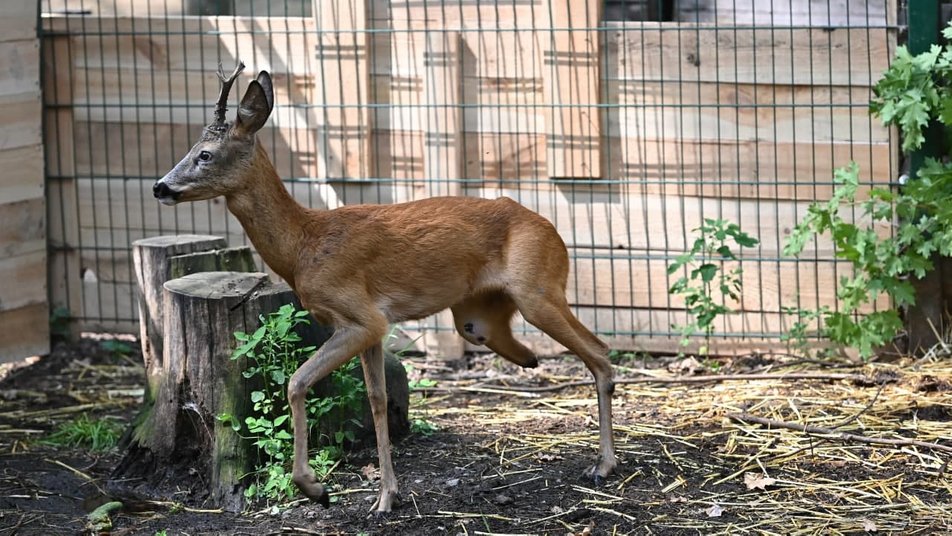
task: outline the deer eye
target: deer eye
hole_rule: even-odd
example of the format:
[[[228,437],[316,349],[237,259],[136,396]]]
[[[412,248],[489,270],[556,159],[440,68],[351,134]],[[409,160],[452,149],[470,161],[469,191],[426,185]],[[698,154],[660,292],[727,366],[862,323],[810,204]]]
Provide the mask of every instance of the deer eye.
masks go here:
[[[208,151],[203,150],[199,153],[198,158],[199,161],[206,162],[210,161],[212,158],[212,154]]]

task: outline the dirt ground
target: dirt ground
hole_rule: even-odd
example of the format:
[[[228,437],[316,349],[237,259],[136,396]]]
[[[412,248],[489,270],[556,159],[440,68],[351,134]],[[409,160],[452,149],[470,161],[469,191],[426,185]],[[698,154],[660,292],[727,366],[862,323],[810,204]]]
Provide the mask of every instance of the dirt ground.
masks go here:
[[[251,508],[243,514],[222,513],[182,492],[158,502],[119,497],[125,505],[113,518],[112,534],[179,535],[214,534],[465,534],[952,534],[952,374],[952,359],[834,366],[783,356],[749,356],[699,365],[696,361],[625,356],[617,364],[619,383],[614,406],[620,470],[598,488],[581,474],[594,461],[597,439],[595,396],[591,385],[565,385],[589,377],[578,361],[566,356],[545,360],[537,370],[520,370],[491,356],[477,356],[460,372],[420,358],[409,358],[415,370],[438,383],[427,390],[414,392],[411,418],[422,418],[438,427],[434,435],[412,435],[394,446],[394,458],[403,501],[388,517],[367,516],[376,489],[361,469],[376,461],[372,448],[351,453],[330,477],[337,501],[328,509],[299,500],[284,508]],[[40,441],[58,424],[84,413],[129,422],[140,400],[142,371],[136,354],[125,355],[88,338],[76,344],[59,346],[50,356],[0,374],[0,534],[82,534],[87,513],[107,500],[107,480],[120,455],[46,446]],[[738,420],[728,415],[740,412],[795,424],[834,428],[836,433],[824,436]],[[743,377],[691,383],[651,382],[650,378],[715,374],[767,374],[766,380]],[[861,438],[887,438],[908,444],[875,446]],[[818,376],[798,379],[782,378],[783,374],[807,372]]]

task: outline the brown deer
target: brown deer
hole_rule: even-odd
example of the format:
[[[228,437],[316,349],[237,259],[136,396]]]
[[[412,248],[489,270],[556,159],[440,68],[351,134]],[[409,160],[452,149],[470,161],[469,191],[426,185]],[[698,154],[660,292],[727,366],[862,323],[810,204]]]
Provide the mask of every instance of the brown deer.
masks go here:
[[[521,367],[537,367],[536,355],[513,338],[510,322],[517,309],[524,318],[580,357],[594,376],[599,401],[600,457],[589,473],[598,483],[617,467],[613,441],[611,399],[614,388],[612,368],[606,356],[608,347],[578,321],[567,305],[565,293],[569,264],[566,246],[550,222],[507,197],[494,200],[463,197],[442,197],[390,205],[358,205],[323,211],[304,208],[289,195],[256,135],[273,110],[274,98],[270,75],[263,71],[248,86],[233,122],[225,123],[227,94],[244,66],[241,61],[228,79],[219,71],[222,86],[212,121],[185,157],[153,187],[155,198],[168,205],[223,196],[266,264],[292,287],[302,302],[318,321],[334,327],[333,335],[294,374],[287,385],[294,429],[293,480],[306,497],[328,506],[328,494],[308,465],[305,399],[309,387],[355,355],[360,354],[376,433],[380,474],[380,492],[373,509],[388,513],[397,497],[397,483],[392,465],[388,429],[382,341],[389,324],[422,318],[450,307],[458,333],[471,343],[483,345]]]

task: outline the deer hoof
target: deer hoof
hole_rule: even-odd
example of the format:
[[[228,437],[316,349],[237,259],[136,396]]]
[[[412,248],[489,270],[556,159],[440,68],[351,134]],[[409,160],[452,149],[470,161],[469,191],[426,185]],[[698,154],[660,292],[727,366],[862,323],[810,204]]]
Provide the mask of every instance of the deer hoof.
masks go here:
[[[594,465],[586,472],[586,476],[592,480],[597,487],[605,484],[607,478],[614,470],[616,464],[614,463],[607,464],[600,459],[599,462]]]
[[[301,492],[312,501],[322,505],[324,508],[328,508],[330,505],[329,493],[326,487],[317,482],[316,477],[313,473],[306,473],[302,475],[294,476],[293,480]]]
[[[370,514],[378,519],[386,517],[391,511],[393,505],[400,504],[401,500],[400,496],[396,491],[390,492],[383,490],[371,508]]]

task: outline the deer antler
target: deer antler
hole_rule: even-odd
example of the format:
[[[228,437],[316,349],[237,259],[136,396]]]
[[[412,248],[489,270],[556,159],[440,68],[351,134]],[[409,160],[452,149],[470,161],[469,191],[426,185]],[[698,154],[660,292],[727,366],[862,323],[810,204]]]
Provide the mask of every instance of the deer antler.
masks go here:
[[[214,112],[214,125],[224,125],[227,108],[227,101],[230,90],[235,80],[245,67],[242,61],[239,60],[235,69],[231,75],[226,78],[220,62],[217,74],[221,84],[220,94]]]

